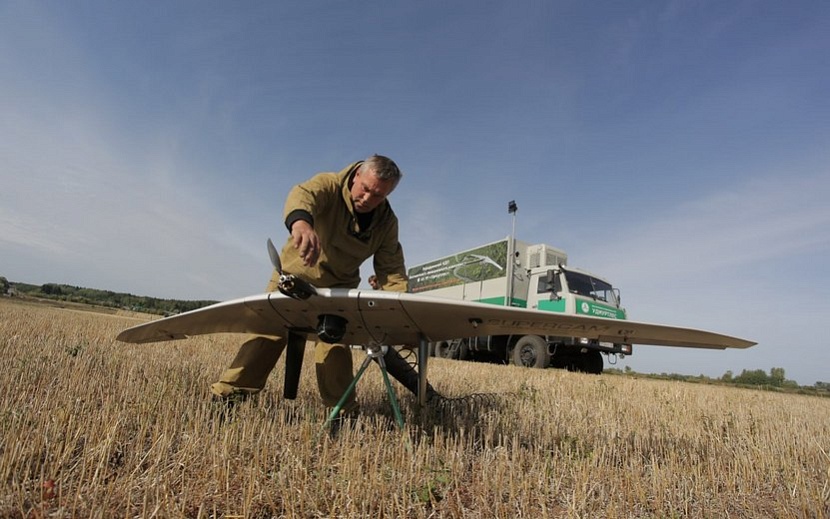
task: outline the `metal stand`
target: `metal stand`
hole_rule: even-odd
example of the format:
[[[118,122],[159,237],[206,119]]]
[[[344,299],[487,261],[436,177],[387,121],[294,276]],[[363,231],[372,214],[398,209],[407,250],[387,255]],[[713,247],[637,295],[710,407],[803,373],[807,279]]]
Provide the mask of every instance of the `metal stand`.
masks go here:
[[[294,400],[297,395],[305,349],[306,337],[293,331],[289,331],[287,339],[286,356],[286,363],[284,383],[284,398]]]
[[[419,338],[418,351],[418,366],[419,374],[418,397],[418,403],[421,408],[425,407],[427,403],[427,389],[428,385],[427,376],[429,353],[429,344],[426,338],[422,334]]]
[[[324,424],[324,429],[330,426],[331,422],[339,416],[347,399],[353,392],[358,382],[373,359],[376,359],[381,370],[383,378],[394,413],[396,422],[399,428],[403,429],[404,423],[398,402],[393,388],[389,379],[384,359],[388,346],[382,345],[375,344],[366,346],[366,351],[367,355],[353,380],[350,384]]]

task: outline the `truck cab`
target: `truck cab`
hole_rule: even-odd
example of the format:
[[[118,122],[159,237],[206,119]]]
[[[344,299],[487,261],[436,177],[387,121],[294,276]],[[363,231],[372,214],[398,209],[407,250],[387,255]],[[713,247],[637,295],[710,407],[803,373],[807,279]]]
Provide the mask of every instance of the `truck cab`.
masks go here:
[[[529,273],[529,284],[531,288],[528,295],[528,307],[539,310],[576,315],[585,315],[608,319],[626,320],[627,316],[626,310],[621,306],[620,292],[606,280],[583,270],[570,267],[560,264],[553,268],[548,267],[531,269]],[[586,338],[546,336],[545,340],[548,346],[551,366],[597,373],[602,371],[602,360],[600,353],[629,355],[633,352],[630,344],[618,344]],[[513,354],[514,361],[521,360],[526,365],[529,352],[518,351]]]
[[[539,310],[578,314],[622,320],[626,319],[626,311],[621,306],[619,290],[615,288],[607,281],[599,277],[578,269],[560,265],[553,269],[547,268],[535,269],[530,272],[530,287],[536,287],[529,291],[528,307]]]

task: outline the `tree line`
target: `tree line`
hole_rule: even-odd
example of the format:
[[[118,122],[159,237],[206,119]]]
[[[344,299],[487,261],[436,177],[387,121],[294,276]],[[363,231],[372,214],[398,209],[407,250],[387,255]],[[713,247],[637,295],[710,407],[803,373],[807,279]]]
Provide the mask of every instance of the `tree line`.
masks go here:
[[[55,283],[49,283],[38,285],[8,281],[6,277],[0,276],[0,294],[28,297],[93,305],[160,315],[172,315],[196,309],[216,303],[218,301],[206,300],[185,300],[167,299],[136,295]]]
[[[796,381],[787,379],[785,369],[778,367],[772,367],[768,373],[762,369],[749,370],[745,369],[737,376],[730,370],[718,378],[709,377],[704,375],[686,375],[674,373],[645,374],[634,371],[630,366],[626,366],[624,370],[613,368],[606,368],[605,372],[665,380],[675,380],[687,382],[730,385],[745,387],[752,387],[785,392],[795,392],[809,394],[816,394],[820,396],[830,396],[830,383],[818,381],[812,386],[800,386]]]

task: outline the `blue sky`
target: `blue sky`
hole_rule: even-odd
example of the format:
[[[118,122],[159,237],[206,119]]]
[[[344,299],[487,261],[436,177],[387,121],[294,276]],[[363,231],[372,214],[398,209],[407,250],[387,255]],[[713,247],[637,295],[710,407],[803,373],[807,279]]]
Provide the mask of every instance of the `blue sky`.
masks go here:
[[[720,352],[642,346],[617,366],[644,371],[720,375],[727,370],[785,368],[788,377],[806,384],[830,379],[830,303],[830,95],[830,5],[825,1],[694,1],[660,2],[155,2],[6,1],[0,10],[0,276],[31,283],[57,282],[161,297],[227,299],[261,292],[271,272],[264,241],[286,239],[280,213],[288,189],[318,171],[332,171],[377,152],[395,158],[406,176],[390,199],[401,220],[401,238],[409,265],[505,237],[512,230],[506,202],[517,200],[517,237],[566,249],[571,264],[602,274],[620,288],[631,319],[714,330],[759,341],[751,350]]]

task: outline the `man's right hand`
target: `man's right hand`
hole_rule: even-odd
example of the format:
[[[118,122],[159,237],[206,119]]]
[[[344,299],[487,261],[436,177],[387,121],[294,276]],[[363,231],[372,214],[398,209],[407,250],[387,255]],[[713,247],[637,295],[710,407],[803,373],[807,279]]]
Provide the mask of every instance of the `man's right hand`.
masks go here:
[[[291,232],[294,248],[298,250],[300,256],[305,266],[310,267],[315,266],[320,256],[321,250],[319,237],[310,224],[303,220],[297,220],[292,224]]]

